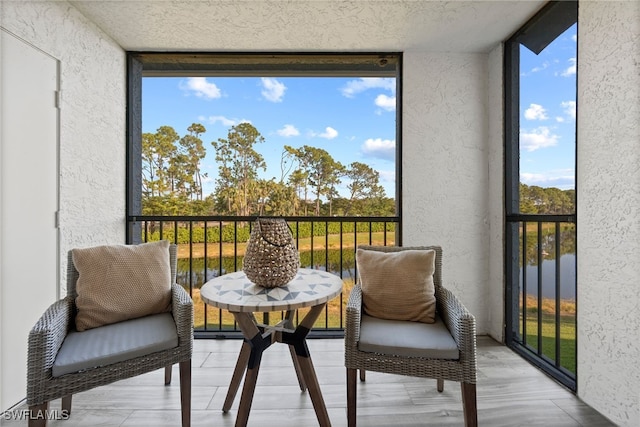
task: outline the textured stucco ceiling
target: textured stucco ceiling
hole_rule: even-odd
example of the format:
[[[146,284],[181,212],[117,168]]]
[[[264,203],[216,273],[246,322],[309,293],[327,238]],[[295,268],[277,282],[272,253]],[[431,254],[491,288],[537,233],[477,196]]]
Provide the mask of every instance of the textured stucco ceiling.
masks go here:
[[[71,0],[71,4],[127,50],[222,51],[400,51],[414,50],[458,52],[486,52],[506,38],[531,17],[546,1],[492,1],[364,0],[146,0],[120,0],[112,1],[90,0]]]

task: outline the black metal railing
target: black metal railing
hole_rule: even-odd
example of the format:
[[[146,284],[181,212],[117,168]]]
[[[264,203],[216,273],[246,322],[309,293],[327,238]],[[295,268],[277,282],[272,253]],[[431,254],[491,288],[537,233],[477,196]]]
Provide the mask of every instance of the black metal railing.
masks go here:
[[[575,389],[576,379],[576,315],[577,309],[576,294],[577,290],[576,275],[576,215],[507,215],[507,297],[507,344],[520,354],[570,388]]]
[[[197,338],[242,337],[231,313],[208,306],[200,300],[199,290],[207,281],[220,275],[241,270],[245,247],[256,216],[128,216],[127,243],[136,243],[161,240],[167,240],[178,245],[178,267],[177,282],[187,290],[194,300],[194,333]],[[363,244],[394,245],[399,234],[400,221],[398,217],[315,217],[297,216],[285,218],[290,227],[300,254],[301,267],[320,269],[339,275],[344,281],[344,290],[340,297],[329,302],[325,308],[324,316],[320,316],[312,332],[314,336],[335,337],[343,335],[345,305],[356,277],[355,252],[357,246]],[[272,324],[282,319],[284,313],[264,313],[262,323]]]

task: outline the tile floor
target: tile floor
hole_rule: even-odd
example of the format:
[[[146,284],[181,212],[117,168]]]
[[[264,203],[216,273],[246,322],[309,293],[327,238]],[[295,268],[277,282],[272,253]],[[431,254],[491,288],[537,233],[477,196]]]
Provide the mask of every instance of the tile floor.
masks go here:
[[[571,393],[505,347],[486,337],[478,337],[478,381],[477,390],[479,426],[538,426],[551,427],[578,426],[597,427],[614,425]],[[175,365],[172,385],[164,387],[162,370],[74,395],[71,417],[67,420],[54,420],[48,423],[52,427],[135,426],[156,427],[180,425],[179,374]],[[435,380],[429,380],[368,372],[366,383],[358,383],[358,426],[408,426],[463,426],[460,386],[446,381],[444,393],[437,393]],[[275,344],[264,353],[248,425],[256,427],[302,427],[318,425],[309,395],[300,391],[287,347],[280,344]],[[224,415],[221,410],[241,342],[237,340],[199,340],[194,341],[192,381],[192,426],[233,426],[240,396],[240,391],[230,412]],[[343,339],[310,339],[309,346],[328,412],[334,427],[346,426],[346,396]],[[26,426],[26,421],[11,420],[4,416],[0,421],[2,427]],[[51,410],[60,410],[60,400],[51,403]],[[16,411],[27,409],[23,404]]]

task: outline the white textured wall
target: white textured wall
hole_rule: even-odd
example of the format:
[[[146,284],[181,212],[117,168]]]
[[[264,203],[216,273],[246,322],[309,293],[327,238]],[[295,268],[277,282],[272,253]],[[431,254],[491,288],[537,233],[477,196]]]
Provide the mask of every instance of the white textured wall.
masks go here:
[[[60,150],[60,201],[61,277],[66,277],[66,252],[74,247],[108,243],[124,243],[125,217],[125,166],[126,56],[122,49],[66,2],[41,1],[2,1],[2,27],[59,60],[61,65]]]
[[[463,302],[476,317],[479,333],[486,334],[488,330],[489,232],[489,207],[488,188],[489,182],[487,137],[488,133],[487,85],[488,81],[488,54],[472,54],[430,53],[406,51],[403,60],[403,117],[402,168],[403,246],[437,244],[443,246],[443,278],[445,286],[460,296]]]
[[[66,251],[74,247],[109,242],[124,243],[125,163],[125,52],[66,2],[2,1],[0,5],[0,26],[15,35],[60,61],[60,85],[62,96],[60,111],[60,226],[61,278],[66,276]],[[26,372],[26,359],[17,366],[3,365],[3,369]],[[40,180],[37,171],[28,170],[29,165],[25,165],[25,179]],[[25,382],[12,384],[12,391],[26,389],[26,375],[18,375]],[[0,360],[8,361],[7,353],[16,349],[3,345]],[[32,325],[37,319],[25,318],[13,320]],[[27,334],[10,339],[27,343]],[[1,283],[0,287],[15,286],[15,283]],[[66,290],[63,282],[59,292],[64,295]],[[22,330],[16,329],[15,335],[23,335]],[[33,248],[33,256],[37,258],[37,248]],[[5,407],[5,394],[0,390]],[[0,296],[8,293],[0,291]],[[8,408],[0,406],[0,411]]]
[[[635,1],[617,2],[588,2],[580,2],[579,14],[578,107],[577,207],[578,253],[578,393],[581,399],[621,426],[640,426],[640,107],[640,3]]]
[[[504,194],[504,152],[503,69],[503,47],[501,43],[490,52],[488,59],[488,162],[488,180],[487,195],[489,202],[488,210],[489,220],[489,237],[488,241],[489,261],[488,303],[488,334],[500,342],[504,341],[505,284],[504,261],[505,257]]]

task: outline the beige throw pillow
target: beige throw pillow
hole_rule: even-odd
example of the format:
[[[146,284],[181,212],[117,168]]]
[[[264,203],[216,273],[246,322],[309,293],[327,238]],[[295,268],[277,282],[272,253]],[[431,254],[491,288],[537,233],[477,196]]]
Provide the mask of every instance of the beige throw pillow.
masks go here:
[[[137,245],[114,245],[72,250],[73,263],[79,274],[76,286],[77,295],[76,304],[78,311],[75,321],[77,330],[81,331],[121,321],[171,310],[171,272],[168,240]]]
[[[356,259],[362,290],[364,311],[371,316],[383,319],[414,321],[426,323],[435,323],[436,302],[433,276],[435,269],[435,250],[406,250],[395,252],[385,252],[370,250],[358,249],[356,253]]]

